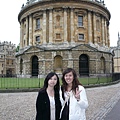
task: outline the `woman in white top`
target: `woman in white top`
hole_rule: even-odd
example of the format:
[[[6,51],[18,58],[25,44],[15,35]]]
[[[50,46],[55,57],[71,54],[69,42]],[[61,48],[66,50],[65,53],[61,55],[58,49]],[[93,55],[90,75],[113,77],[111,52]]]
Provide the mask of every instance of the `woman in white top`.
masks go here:
[[[86,110],[88,106],[88,102],[85,90],[84,88],[80,83],[77,77],[77,75],[74,69],[70,68],[67,68],[63,73],[62,80],[62,84],[60,93],[62,105],[61,113],[60,116],[61,120],[86,120],[85,111]]]
[[[59,120],[60,112],[61,108],[61,104],[59,94],[59,78],[57,74],[53,72],[52,72],[48,74],[45,79],[43,88],[41,88],[37,97],[36,104],[36,120]]]

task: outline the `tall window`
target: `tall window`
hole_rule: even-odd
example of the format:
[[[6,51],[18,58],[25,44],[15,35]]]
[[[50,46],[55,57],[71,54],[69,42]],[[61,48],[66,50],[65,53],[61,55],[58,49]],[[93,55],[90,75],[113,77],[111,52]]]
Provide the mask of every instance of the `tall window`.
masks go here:
[[[20,74],[24,73],[23,72],[23,59],[20,59]]]
[[[24,36],[26,33],[26,23],[24,26]]]
[[[84,76],[89,75],[89,60],[87,55],[83,54],[81,56],[80,54],[79,61],[79,74],[83,76],[86,75]]]
[[[37,19],[36,20],[36,29],[40,29],[40,18],[39,18]]]
[[[24,41],[24,46],[25,44],[25,39]]]
[[[100,23],[98,19],[96,22],[96,28],[99,32],[100,28]]]
[[[33,56],[32,59],[32,76],[38,76],[39,69],[37,68],[39,68],[38,57],[37,56]]]
[[[101,59],[101,73],[105,73],[105,58],[103,57],[101,57],[100,61]]]
[[[56,55],[58,56],[55,56],[54,61],[54,68],[55,72],[60,73],[62,73],[63,63],[63,59],[60,55]]]
[[[40,42],[40,36],[36,36],[36,42]]]
[[[79,27],[83,26],[83,16],[78,16],[78,25]]]
[[[60,16],[58,14],[56,17],[56,25],[59,26],[60,26]]]
[[[79,34],[78,36],[78,40],[84,40],[84,34]]]

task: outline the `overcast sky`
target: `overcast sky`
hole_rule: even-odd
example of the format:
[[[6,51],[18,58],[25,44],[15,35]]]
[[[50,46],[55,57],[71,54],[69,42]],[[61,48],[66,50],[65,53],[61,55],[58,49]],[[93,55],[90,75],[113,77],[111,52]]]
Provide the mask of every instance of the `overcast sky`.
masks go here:
[[[18,45],[20,41],[20,25],[18,21],[18,15],[21,9],[22,4],[27,2],[27,0],[1,0],[0,5],[0,40],[1,42],[6,41],[10,42],[10,41],[14,44]],[[106,5],[106,6],[110,12],[111,13],[110,26],[110,46],[117,46],[118,34],[119,31],[120,33],[120,13],[119,15],[120,7],[120,0],[104,0],[104,2]]]

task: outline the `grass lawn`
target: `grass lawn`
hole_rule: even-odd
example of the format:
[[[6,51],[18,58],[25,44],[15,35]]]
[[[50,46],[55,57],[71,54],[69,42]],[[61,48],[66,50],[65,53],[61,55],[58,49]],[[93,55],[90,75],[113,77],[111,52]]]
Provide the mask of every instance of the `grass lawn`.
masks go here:
[[[41,79],[37,78],[0,78],[0,89],[12,89],[27,88],[39,88],[43,86],[44,80],[45,79],[39,78]],[[87,77],[85,78],[79,78],[80,82],[84,85],[96,84],[107,83],[112,81],[112,78],[111,77],[107,78],[106,77],[98,78],[91,78]],[[60,79],[60,83],[62,83],[61,81]]]

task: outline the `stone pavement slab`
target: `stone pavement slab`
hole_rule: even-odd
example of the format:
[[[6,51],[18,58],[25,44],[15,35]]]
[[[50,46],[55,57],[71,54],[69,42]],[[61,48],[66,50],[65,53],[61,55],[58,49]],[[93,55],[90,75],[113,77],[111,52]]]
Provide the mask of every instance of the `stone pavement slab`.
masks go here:
[[[87,108],[86,114],[87,120],[104,120],[104,116],[105,117],[107,113],[109,113],[118,101],[120,98],[120,83],[117,84],[108,86],[100,87],[86,89],[89,105],[88,110]]]
[[[35,120],[36,110],[35,103],[36,105],[36,100],[38,92],[21,92],[19,93],[0,93],[0,120]],[[89,105],[89,106],[86,112],[86,116],[87,120],[104,120],[104,118],[114,107],[119,100],[120,98],[120,83],[117,84],[108,86],[92,88],[87,88],[86,91],[88,99]],[[114,119],[114,116],[113,117]]]
[[[106,116],[104,119],[105,120],[120,120],[120,99],[113,108]]]

